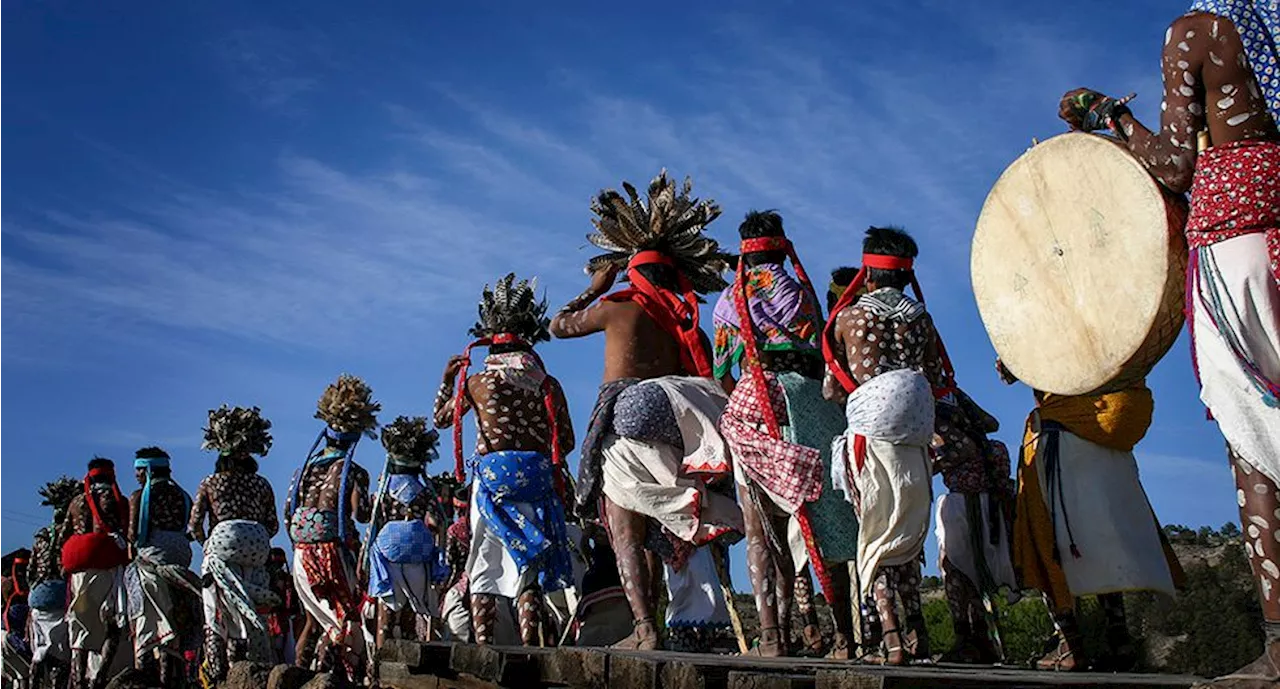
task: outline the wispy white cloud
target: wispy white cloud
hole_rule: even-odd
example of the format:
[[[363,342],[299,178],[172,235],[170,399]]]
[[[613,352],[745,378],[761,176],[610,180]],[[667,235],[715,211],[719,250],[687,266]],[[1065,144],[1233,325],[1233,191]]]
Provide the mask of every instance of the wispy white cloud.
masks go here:
[[[317,89],[321,83],[317,70],[318,65],[327,55],[327,36],[316,30],[288,29],[260,25],[231,31],[215,44],[215,53],[231,86],[264,108],[278,110],[289,108],[302,96]]]

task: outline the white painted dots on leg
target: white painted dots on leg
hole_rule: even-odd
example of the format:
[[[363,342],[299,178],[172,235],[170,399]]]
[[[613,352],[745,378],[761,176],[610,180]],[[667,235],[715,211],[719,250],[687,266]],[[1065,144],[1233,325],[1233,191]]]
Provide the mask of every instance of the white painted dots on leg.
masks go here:
[[[1259,577],[1259,587],[1263,594],[1264,600],[1271,601],[1271,594],[1273,585],[1271,581],[1265,577]]]
[[[1243,489],[1237,489],[1237,502],[1239,507],[1244,507],[1246,501],[1245,496]]]
[[[1270,576],[1274,579],[1280,580],[1280,567],[1277,566],[1275,562],[1269,559],[1265,559],[1261,564],[1262,569]]]
[[[1269,486],[1263,483],[1259,483],[1254,485],[1253,490],[1257,495],[1266,495],[1270,490]]]
[[[1249,515],[1249,521],[1254,524],[1261,528],[1265,529],[1269,527],[1268,522],[1262,517],[1258,515]]]
[[[1256,525],[1250,524],[1247,528],[1248,533],[1250,538],[1258,538],[1260,534],[1260,530]]]

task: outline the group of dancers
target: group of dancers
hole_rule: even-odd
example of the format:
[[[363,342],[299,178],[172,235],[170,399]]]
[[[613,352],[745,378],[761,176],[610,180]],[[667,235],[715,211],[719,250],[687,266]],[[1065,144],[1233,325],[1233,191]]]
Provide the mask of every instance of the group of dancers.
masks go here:
[[[497,643],[605,645],[631,649],[712,649],[719,631],[732,629],[739,651],[768,657],[802,653],[896,665],[933,659],[919,593],[924,543],[932,521],[956,642],[943,658],[976,664],[1002,661],[991,601],[1034,589],[1044,594],[1057,634],[1036,666],[1042,669],[1122,668],[1134,661],[1121,593],[1144,590],[1173,593],[1182,574],[1139,482],[1133,450],[1152,422],[1153,395],[1141,382],[1076,397],[1036,392],[1014,476],[994,418],[964,392],[923,299],[916,241],[900,228],[872,226],[863,237],[860,266],[836,270],[822,300],[775,211],[746,213],[734,255],[705,232],[721,210],[662,172],[643,195],[627,182],[594,198],[592,243],[605,252],[588,262],[589,287],[552,316],[534,281],[507,275],[483,289],[472,343],[446,365],[430,416],[401,416],[380,428],[386,463],[376,483],[355,456],[363,438],[377,439],[379,405],[362,379],[344,375],[326,389],[315,413],[324,425],[283,500],[292,564],[270,544],[280,526],[275,493],[256,465],[271,447],[270,424],[255,407],[210,410],[203,448],[218,453],[214,472],[190,495],[174,481],[163,449],[140,449],[133,465],[140,488],[125,498],[110,460],[94,458],[83,481],[60,479],[41,491],[55,515],[5,579],[6,658],[25,648],[38,686],[98,687],[124,633],[132,642],[135,665],[170,687],[197,657],[199,680],[216,684],[236,659],[277,660],[370,678],[375,650],[390,637]],[[1081,88],[1062,97],[1061,116],[1077,130],[1110,130],[1170,190],[1191,193],[1189,310],[1202,395],[1226,437],[1266,625],[1265,655],[1219,686],[1264,686],[1280,677],[1280,294],[1280,94],[1271,24],[1270,72],[1256,67],[1266,46],[1253,29],[1263,4],[1207,1],[1174,23],[1165,42],[1166,102],[1159,131],[1144,129],[1121,100]],[[580,443],[563,390],[536,352],[543,341],[604,334],[603,383]],[[743,630],[729,592],[727,546],[744,538],[760,629]],[[1086,658],[1074,609],[1084,595],[1098,595],[1108,625],[1106,657]],[[438,429],[453,429],[454,472],[426,474],[437,453]],[[813,613],[813,577],[830,607],[834,634],[825,638]],[[718,292],[709,337],[700,323],[700,297]],[[190,571],[192,540],[204,549],[199,576]],[[467,414],[475,416],[474,450],[462,438]],[[1206,132],[1212,146],[1198,152],[1195,133]],[[470,371],[476,348],[485,351],[480,371]],[[935,473],[949,492],[934,501]],[[576,479],[566,461],[578,449]],[[664,583],[667,615],[657,620]]]

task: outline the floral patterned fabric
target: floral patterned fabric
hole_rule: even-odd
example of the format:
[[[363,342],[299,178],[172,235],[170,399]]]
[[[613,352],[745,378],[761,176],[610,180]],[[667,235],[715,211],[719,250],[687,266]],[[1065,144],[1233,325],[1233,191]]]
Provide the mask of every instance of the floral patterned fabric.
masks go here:
[[[542,453],[531,451],[499,451],[478,457],[474,471],[477,484],[476,507],[489,528],[495,532],[522,573],[533,567],[537,569],[539,583],[544,592],[554,592],[574,585],[563,506],[553,487],[553,469],[550,459]],[[530,521],[513,503],[523,503],[532,506],[535,519]]]
[[[779,264],[763,264],[746,269],[746,289],[752,323],[756,330],[756,341],[760,351],[800,350],[819,356],[818,337],[823,327],[821,310],[815,296]],[[734,300],[738,290],[736,285],[722,291],[714,311],[714,374],[718,379],[729,373],[735,365],[743,364],[744,346],[741,337],[739,319]],[[745,362],[749,367],[756,362]]]
[[[1265,234],[1270,269],[1273,276],[1280,285],[1280,143],[1253,140],[1217,145],[1206,150],[1198,157],[1191,193],[1191,211],[1186,224],[1189,247],[1196,249],[1246,234],[1260,232]]]

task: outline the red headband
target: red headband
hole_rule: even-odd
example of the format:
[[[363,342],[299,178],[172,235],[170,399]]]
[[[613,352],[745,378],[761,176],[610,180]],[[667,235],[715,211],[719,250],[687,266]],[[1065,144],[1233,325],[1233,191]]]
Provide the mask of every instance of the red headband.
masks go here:
[[[488,338],[492,344],[525,344],[524,340],[518,336],[512,333],[497,333]]]
[[[741,241],[740,250],[742,254],[774,251],[788,251],[791,247],[791,243],[785,236],[771,236],[755,238],[745,239]]]
[[[108,468],[99,467],[95,468],[89,469],[87,476],[93,478],[105,477],[113,479],[115,478],[115,473],[113,468]]]
[[[862,265],[855,277],[845,290],[828,315],[828,320],[823,333],[822,348],[828,369],[848,394],[852,392],[858,385],[841,365],[836,357],[834,342],[834,327],[838,313],[852,303],[858,292],[865,283],[868,269],[899,270],[913,271],[914,259],[903,257],[864,253],[862,259]],[[942,344],[941,338],[938,338],[939,354],[943,361],[944,371],[949,380],[948,387],[935,391],[935,395],[944,394],[954,387],[954,372]],[[913,272],[911,279],[912,288],[920,302],[924,302],[923,294]]]
[[[658,264],[661,265],[673,265],[673,259],[665,253],[655,250],[648,250],[639,252],[632,257],[628,263],[627,268],[629,270],[642,265]]]
[[[872,268],[890,270],[913,270],[913,259],[904,257],[874,254],[864,254],[862,258],[864,268]]]

